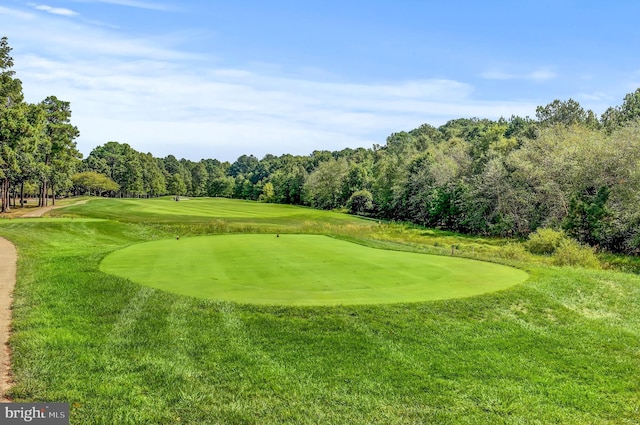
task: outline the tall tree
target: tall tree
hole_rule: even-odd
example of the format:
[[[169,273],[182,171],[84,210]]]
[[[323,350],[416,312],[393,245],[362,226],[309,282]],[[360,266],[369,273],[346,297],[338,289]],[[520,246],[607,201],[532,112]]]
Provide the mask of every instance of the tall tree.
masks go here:
[[[200,161],[200,162],[194,164],[191,170],[192,182],[192,186],[193,196],[197,196],[199,197],[207,195],[208,173],[204,162]]]
[[[342,158],[338,160],[332,159],[320,164],[312,174],[310,174],[305,185],[306,200],[312,206],[323,209],[333,209],[344,205],[347,200],[343,198],[342,188],[344,179],[348,172],[348,165],[345,159]]]
[[[258,159],[252,155],[242,155],[232,164],[229,170],[229,176],[236,177],[241,174],[245,176],[248,176],[252,174],[258,165]]]
[[[153,157],[151,153],[145,153],[147,154],[139,153],[139,161],[141,166],[142,176],[143,192],[148,196],[158,196],[166,193],[166,179],[160,167],[157,159]]]
[[[21,148],[18,152],[18,162],[20,170],[13,180],[14,184],[19,187],[20,201],[21,207],[24,207],[25,201],[24,197],[25,193],[25,186],[31,181],[36,180],[40,166],[38,159],[38,149],[44,138],[44,111],[40,105],[36,104],[28,104],[27,118],[31,130],[28,139],[22,144]]]
[[[640,87],[634,92],[626,95],[621,106],[613,107],[608,108],[601,116],[601,120],[602,124],[608,131],[612,131],[621,126],[632,121],[636,121],[640,119]]]
[[[41,104],[45,114],[44,139],[41,145],[42,163],[40,206],[46,206],[49,182],[53,185],[67,181],[76,169],[70,164],[74,160],[78,160],[81,155],[77,149],[75,140],[79,135],[78,129],[70,123],[71,111],[69,102],[60,100],[55,96],[48,96]],[[55,203],[55,193],[53,193],[53,198]],[[55,192],[55,187],[51,188]]]
[[[23,102],[22,84],[20,80],[14,77],[16,73],[11,69],[14,63],[10,54],[11,48],[6,37],[1,37],[0,42],[0,212],[8,212],[10,208],[9,190],[12,178],[16,177],[20,172],[19,154],[26,139],[33,129],[28,121],[28,108]]]
[[[167,189],[170,193],[174,195],[176,200],[179,200],[180,196],[186,193],[187,189],[182,176],[180,173],[176,173],[169,176],[167,180],[168,182]]]
[[[301,161],[292,157],[288,157],[284,162],[282,167],[276,170],[270,175],[269,180],[274,185],[274,201],[279,203],[292,204],[301,204],[303,196],[303,187],[308,175],[307,171],[303,166]]]
[[[554,125],[558,124],[567,126],[581,124],[586,124],[593,120],[595,116],[592,111],[586,112],[578,102],[570,98],[568,101],[561,101],[557,99],[543,107],[539,105],[536,109],[536,116],[542,125]]]
[[[135,150],[128,144],[111,141],[101,146],[94,148],[85,162],[88,166],[96,166],[92,170],[106,175],[116,182],[120,187],[120,196],[139,195],[144,192],[143,176],[143,172],[140,159],[140,153]]]

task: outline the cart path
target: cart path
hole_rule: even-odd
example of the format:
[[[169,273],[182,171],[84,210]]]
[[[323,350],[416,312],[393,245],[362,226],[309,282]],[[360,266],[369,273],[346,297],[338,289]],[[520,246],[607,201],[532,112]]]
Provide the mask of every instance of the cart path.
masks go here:
[[[53,206],[40,207],[23,215],[21,218],[32,218],[41,217],[47,212],[53,209],[63,208],[69,206],[80,205],[85,203],[89,200],[84,200],[78,201],[72,204],[66,205],[57,205]]]
[[[0,402],[9,402],[5,395],[10,388],[12,383],[10,369],[10,349],[8,340],[11,332],[11,311],[13,295],[16,279],[17,252],[15,246],[10,242],[4,238],[0,238],[0,346]]]

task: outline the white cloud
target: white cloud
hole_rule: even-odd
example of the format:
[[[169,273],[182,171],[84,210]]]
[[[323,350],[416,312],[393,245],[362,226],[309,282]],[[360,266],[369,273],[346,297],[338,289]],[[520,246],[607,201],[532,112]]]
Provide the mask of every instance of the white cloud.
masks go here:
[[[121,6],[144,9],[150,10],[165,11],[172,11],[177,9],[175,7],[157,2],[147,2],[131,0],[75,0],[84,3],[100,3]]]
[[[414,128],[424,123],[439,125],[452,118],[477,116],[492,118],[514,114],[531,116],[536,106],[528,103],[472,100],[473,88],[470,84],[449,79],[426,79],[407,81],[390,81],[368,84],[330,82],[325,78],[290,78],[280,73],[217,66],[211,58],[184,53],[179,44],[169,45],[167,35],[161,39],[129,37],[118,32],[67,21],[61,22],[42,15],[5,19],[0,14],[0,26],[6,29],[14,50],[15,70],[22,81],[27,101],[38,102],[50,94],[71,102],[74,123],[80,129],[79,148],[86,155],[96,146],[112,140],[128,143],[138,150],[164,156],[170,153],[194,159],[208,157],[232,161],[243,153],[261,156],[267,153],[308,154],[314,150],[369,147],[374,143],[382,144],[390,133]],[[30,31],[23,31],[28,18]]]
[[[38,10],[47,12],[56,15],[66,16],[70,17],[79,15],[78,13],[70,9],[53,7],[47,5],[43,5],[32,3],[28,3],[28,6],[32,7]]]
[[[526,80],[540,82],[551,80],[557,77],[556,73],[548,69],[540,69],[524,73],[514,73],[508,72],[498,69],[493,69],[482,73],[482,77],[486,79],[497,80]]]
[[[5,7],[1,6],[0,7],[0,15],[4,15],[9,16],[20,19],[21,20],[30,20],[34,18],[32,14],[25,12]]]
[[[555,79],[558,75],[554,72],[549,70],[541,69],[542,70],[537,70],[530,73],[524,76],[525,79],[528,79],[536,81],[545,81]]]
[[[383,143],[386,136],[392,132],[414,128],[423,123],[441,124],[454,117],[467,116],[499,117],[516,113],[527,115],[535,109],[535,105],[499,102],[474,102],[464,97],[469,88],[465,84],[446,80],[422,81],[365,85],[329,83],[263,76],[246,71],[222,70],[197,74],[164,62],[142,61],[135,63],[74,63],[73,67],[35,57],[24,58],[20,74],[26,86],[40,91],[37,98],[44,98],[48,93],[41,88],[54,86],[58,97],[71,101],[74,118],[82,133],[83,149],[86,155],[92,148],[109,140],[128,142],[137,149],[163,155],[170,153],[200,157],[224,155],[223,159],[231,160],[243,153],[252,153],[256,155],[290,153],[307,154],[316,149],[338,149]],[[454,93],[449,101],[446,93]]]
[[[611,97],[607,94],[602,92],[596,92],[592,93],[580,93],[575,97],[579,99],[583,99],[589,101],[612,101]]]

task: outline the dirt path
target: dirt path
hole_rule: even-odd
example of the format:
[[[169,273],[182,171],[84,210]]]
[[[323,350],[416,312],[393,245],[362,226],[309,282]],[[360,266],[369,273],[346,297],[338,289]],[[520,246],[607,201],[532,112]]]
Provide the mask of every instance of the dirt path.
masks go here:
[[[4,396],[11,386],[10,367],[10,351],[8,342],[11,326],[11,310],[13,290],[15,286],[16,278],[17,251],[14,245],[6,239],[0,238],[0,346],[0,402],[5,402],[10,401]]]
[[[49,206],[45,207],[41,207],[27,213],[21,216],[21,218],[27,218],[42,217],[43,214],[55,208],[54,206]]]
[[[75,205],[80,205],[86,203],[88,200],[85,199],[68,205],[59,205],[43,207],[38,208],[25,214],[20,217],[23,218],[30,218],[41,217],[47,212],[53,209],[57,209]]]

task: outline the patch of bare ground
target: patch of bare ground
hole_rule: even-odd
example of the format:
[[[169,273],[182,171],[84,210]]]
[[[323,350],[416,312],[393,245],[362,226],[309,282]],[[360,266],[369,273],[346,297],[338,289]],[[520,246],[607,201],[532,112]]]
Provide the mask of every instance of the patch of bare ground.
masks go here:
[[[8,340],[10,335],[11,327],[11,312],[13,291],[15,286],[16,277],[17,252],[14,245],[6,239],[0,238],[0,346],[0,402],[6,402],[10,401],[6,396],[7,392],[11,386],[11,370],[10,363],[11,354]]]

